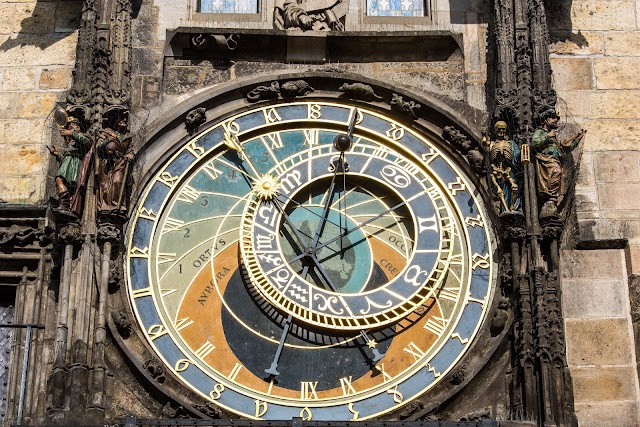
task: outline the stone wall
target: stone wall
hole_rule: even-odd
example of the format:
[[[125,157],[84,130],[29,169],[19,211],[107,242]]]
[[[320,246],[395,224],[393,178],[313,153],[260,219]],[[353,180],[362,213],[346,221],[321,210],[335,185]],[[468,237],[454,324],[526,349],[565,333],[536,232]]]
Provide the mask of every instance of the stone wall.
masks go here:
[[[560,110],[568,123],[576,123],[588,130],[584,143],[576,191],[577,234],[573,242],[578,249],[563,252],[563,301],[567,332],[568,361],[572,369],[575,390],[576,408],[581,426],[623,426],[640,425],[638,415],[640,394],[638,388],[637,351],[640,335],[638,308],[640,261],[640,73],[640,2],[633,0],[609,1],[575,0],[554,2],[548,9],[552,42],[552,63],[556,88],[561,99]]]
[[[47,120],[58,101],[64,101],[65,91],[69,88],[75,57],[80,12],[82,1],[14,1],[0,0],[0,151],[2,155],[2,167],[0,173],[0,203],[38,203],[44,199],[50,155],[46,147],[52,137],[51,120]]]

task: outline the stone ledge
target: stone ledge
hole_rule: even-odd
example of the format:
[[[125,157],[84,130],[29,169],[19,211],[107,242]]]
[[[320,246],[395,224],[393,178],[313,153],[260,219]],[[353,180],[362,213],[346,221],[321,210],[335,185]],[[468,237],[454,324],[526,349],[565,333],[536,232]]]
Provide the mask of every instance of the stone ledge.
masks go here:
[[[580,278],[595,279],[605,279],[609,280],[614,279],[625,280],[624,267],[624,251],[615,249],[608,250],[563,250],[561,255],[562,273],[562,279],[576,279]]]
[[[570,367],[579,366],[630,366],[633,361],[634,347],[629,332],[629,324],[627,319],[616,318],[614,319],[565,319],[565,325],[567,348],[567,360]]]
[[[575,402],[575,408],[580,427],[628,427],[640,425],[640,421],[638,418],[638,406],[637,402],[625,401],[617,402],[589,403]]]

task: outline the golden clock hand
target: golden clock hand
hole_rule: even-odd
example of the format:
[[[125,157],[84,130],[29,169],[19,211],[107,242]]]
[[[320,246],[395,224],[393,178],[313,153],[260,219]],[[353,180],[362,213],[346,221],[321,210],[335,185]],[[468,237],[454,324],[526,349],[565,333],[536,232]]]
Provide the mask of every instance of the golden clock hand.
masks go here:
[[[224,144],[230,149],[242,154],[244,159],[250,167],[254,175],[254,179],[257,179],[260,175],[248,156],[244,153],[244,149],[240,143],[239,139],[238,139],[237,135],[225,132]]]

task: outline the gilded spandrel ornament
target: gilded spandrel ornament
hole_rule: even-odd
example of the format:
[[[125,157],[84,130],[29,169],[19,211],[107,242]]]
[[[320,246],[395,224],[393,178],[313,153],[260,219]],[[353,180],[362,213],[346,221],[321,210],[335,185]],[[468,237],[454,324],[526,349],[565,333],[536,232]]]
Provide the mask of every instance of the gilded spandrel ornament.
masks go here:
[[[563,168],[563,157],[576,148],[584,136],[587,130],[582,130],[573,137],[558,142],[557,135],[559,116],[555,109],[550,108],[540,114],[541,127],[533,133],[531,147],[535,154],[538,198],[542,204],[540,218],[558,216],[557,204],[562,192]]]
[[[94,146],[93,142],[86,134],[82,132],[80,122],[77,118],[69,116],[62,110],[64,124],[59,126],[59,133],[64,138],[65,144],[64,149],[53,146],[48,147],[51,154],[55,156],[59,163],[55,178],[57,193],[57,212],[76,216],[80,216],[82,205],[82,196],[88,178],[93,156]]]
[[[344,20],[348,10],[348,2],[344,0],[277,0],[275,5],[274,16],[274,27],[277,29],[298,29],[304,31],[312,30],[317,31],[344,31]]]
[[[501,214],[508,213],[519,212],[521,207],[521,186],[522,168],[520,160],[520,149],[516,143],[508,138],[508,127],[505,121],[498,121],[494,126],[495,140],[488,140],[485,135],[484,141],[488,146],[490,161],[490,180],[495,192],[496,192],[500,203],[500,210]]]
[[[126,196],[128,179],[130,175],[130,166],[134,158],[131,135],[127,133],[128,121],[128,116],[125,114],[117,120],[117,131],[107,127],[99,133],[97,143],[98,165],[97,170],[98,182],[96,194],[96,209],[100,215],[125,215],[128,210],[128,201]]]

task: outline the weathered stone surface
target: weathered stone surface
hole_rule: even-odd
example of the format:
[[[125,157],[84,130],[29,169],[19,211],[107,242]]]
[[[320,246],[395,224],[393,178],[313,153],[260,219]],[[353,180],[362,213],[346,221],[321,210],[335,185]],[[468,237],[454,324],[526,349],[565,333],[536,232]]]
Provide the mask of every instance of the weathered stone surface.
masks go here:
[[[605,55],[612,56],[638,56],[638,46],[640,46],[640,31],[617,31],[615,32],[610,32],[604,33],[604,37]]]
[[[625,279],[588,279],[562,279],[562,291],[563,310],[565,318],[588,318],[611,317],[625,317],[628,313],[628,304],[625,287],[627,286]]]
[[[559,88],[561,91],[578,90],[585,90],[594,88],[592,58],[581,58],[553,57],[551,62],[554,72],[555,87]]]
[[[17,104],[18,94],[16,93],[0,93],[0,119],[12,119],[15,115],[15,108]]]
[[[41,139],[42,135],[43,123],[43,119],[15,119],[11,120],[0,120],[0,140],[4,143],[18,143],[31,144]]]
[[[567,359],[570,366],[607,365],[630,365],[632,360],[633,345],[629,332],[629,324],[626,318],[617,319],[565,319],[567,343]]]
[[[56,10],[55,31],[58,32],[71,32],[77,30],[80,25],[82,5],[84,1],[77,1],[79,0],[71,1],[68,0],[56,3],[57,8]]]
[[[627,427],[640,425],[638,418],[638,407],[636,402],[630,402],[612,402],[584,403],[576,402],[575,409],[580,427]]]
[[[22,145],[0,144],[0,150],[3,154],[2,174],[30,174],[43,173],[46,168],[48,159],[50,155],[44,146],[40,145]]]
[[[165,93],[172,94],[179,94],[198,89],[200,89],[229,80],[229,70],[218,70],[208,67],[167,67],[164,83]]]
[[[635,371],[632,366],[627,367],[608,367],[592,368],[594,367],[582,368],[574,367],[571,371],[574,387],[574,394],[576,401],[580,402],[599,401],[635,400],[636,396],[635,383],[633,379],[636,375]]]
[[[604,49],[603,36],[601,32],[593,32],[586,31],[578,33],[562,32],[556,32],[552,35],[552,39],[556,41],[551,44],[549,48],[551,54],[566,55],[587,55],[602,54]]]
[[[40,75],[39,88],[44,90],[59,89],[68,89],[71,84],[72,67],[62,67],[60,68],[44,68]]]
[[[640,274],[640,245],[630,245],[628,248],[628,266],[627,264],[629,274]]]
[[[597,211],[597,215],[583,216],[579,214],[578,223],[578,230],[577,243],[583,243],[587,242],[590,244],[597,242],[613,242],[620,246],[628,239],[630,240],[634,238],[631,229],[632,224],[628,221],[606,219],[601,219],[601,213]],[[640,232],[640,227],[637,231]]]
[[[591,152],[583,152],[580,160],[579,169],[578,175],[576,183],[576,187],[584,187],[595,188],[595,178],[593,166],[593,156]]]
[[[593,59],[595,62],[596,85],[598,89],[640,89],[640,73],[636,70],[640,69],[640,57],[615,58],[607,57]]]
[[[61,100],[62,96],[61,94],[53,93],[41,93],[20,93],[19,98],[18,113],[17,117],[22,118],[31,118],[46,117],[54,108],[57,100]]]
[[[25,203],[29,202],[33,203],[39,199],[42,193],[39,188],[36,188],[36,181],[33,177],[27,176],[3,176],[0,180],[0,203]]]
[[[623,0],[619,1],[611,0],[606,1],[596,0],[581,0],[573,2],[571,11],[572,25],[575,30],[617,30],[636,29],[635,10],[635,0]]]
[[[626,150],[636,150],[640,145],[640,122],[637,120],[623,119],[599,119],[581,123],[588,133],[584,140],[584,146],[585,150],[596,151]]]
[[[142,75],[158,76],[162,74],[163,55],[161,49],[154,49],[147,47],[143,48],[134,48],[132,55],[133,59],[132,68],[132,73]]]
[[[55,15],[56,3],[38,2],[34,1],[31,3],[10,3],[6,2],[0,3],[0,34],[23,33],[53,33],[55,26]]]
[[[615,118],[619,119],[626,118],[631,118],[636,119],[640,118],[640,90],[634,90],[622,91],[617,90],[613,91],[596,91],[591,94],[591,102],[593,118]]]
[[[33,90],[36,86],[36,70],[28,68],[8,68],[3,71],[2,90],[6,91],[25,90]]]
[[[620,151],[613,153],[606,153],[598,152],[593,154],[594,159],[595,177],[597,182],[635,182],[640,181],[640,153],[637,151]]]
[[[40,34],[21,34],[16,37],[6,36],[7,35],[0,36],[0,45],[3,49],[3,64],[10,64],[16,67],[32,66],[73,65],[75,61],[75,57],[77,41],[77,33],[65,34],[66,33],[50,34],[45,37]]]
[[[557,103],[557,107],[562,117],[587,117],[591,115],[591,92],[585,91],[569,91],[557,86],[559,102]]]
[[[609,250],[566,250],[562,251],[562,278],[576,279],[577,278],[598,278],[611,280],[615,278],[621,280],[625,279],[623,272],[624,262],[624,254],[623,250],[611,249]]]
[[[597,191],[593,188],[576,188],[575,197],[575,204],[577,212],[591,212],[599,210]]]
[[[623,184],[607,183],[605,184],[598,184],[599,204],[601,209],[640,209],[640,197],[636,197],[640,192],[640,183],[632,183]]]

